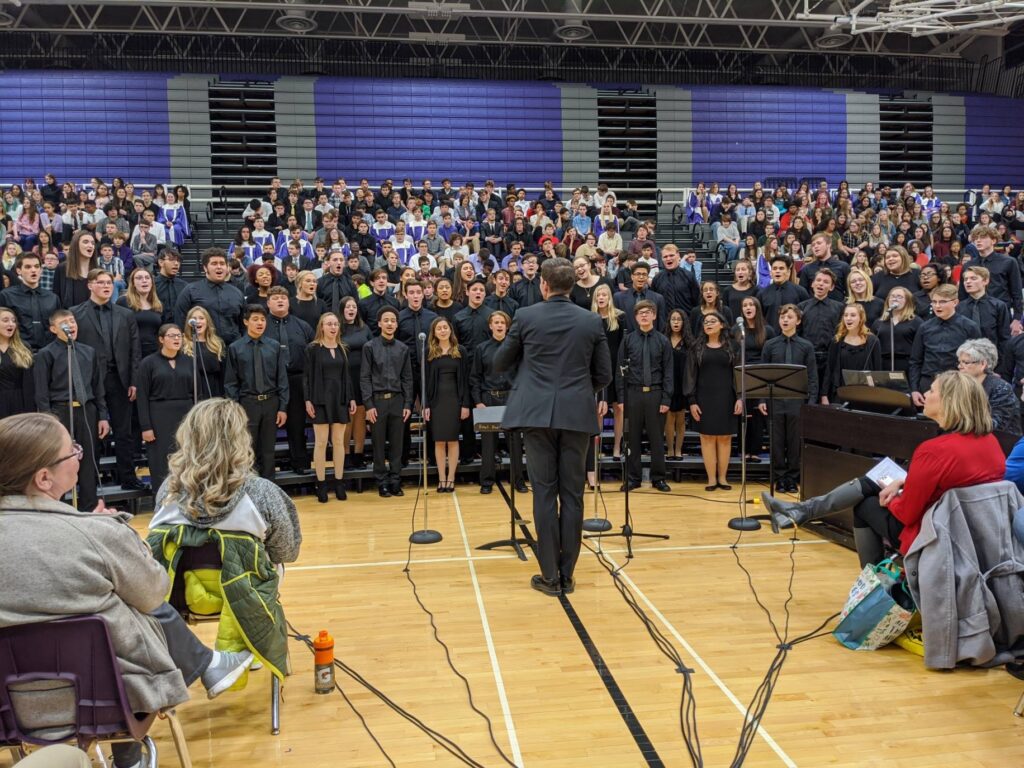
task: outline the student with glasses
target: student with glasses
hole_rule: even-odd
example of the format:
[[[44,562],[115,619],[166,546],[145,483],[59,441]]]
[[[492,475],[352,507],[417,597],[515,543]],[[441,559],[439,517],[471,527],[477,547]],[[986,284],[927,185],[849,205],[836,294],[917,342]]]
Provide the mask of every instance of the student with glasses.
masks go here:
[[[931,291],[930,298],[933,317],[924,321],[915,337],[909,362],[909,382],[914,404],[920,407],[924,407],[924,392],[928,391],[934,378],[941,372],[954,369],[957,365],[957,349],[966,341],[983,337],[980,326],[969,318],[956,312],[959,301],[957,287],[950,284],[943,284]]]

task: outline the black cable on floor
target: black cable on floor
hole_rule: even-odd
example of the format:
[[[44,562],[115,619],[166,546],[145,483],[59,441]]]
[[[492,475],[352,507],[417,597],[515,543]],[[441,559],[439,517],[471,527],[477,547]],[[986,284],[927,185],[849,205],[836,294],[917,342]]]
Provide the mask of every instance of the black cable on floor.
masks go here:
[[[376,697],[390,709],[425,734],[443,749],[464,764],[476,768],[487,768],[482,764],[472,759],[456,742],[429,726],[388,697],[384,692],[377,688],[358,672],[335,657],[333,663],[336,669],[340,670]],[[304,643],[311,652],[313,651],[312,639],[308,636],[298,632],[290,622],[286,622],[288,627],[291,631],[289,637]]]
[[[515,768],[519,768],[515,762],[502,750],[497,741],[491,720],[487,714],[476,706],[469,681],[466,677],[454,664],[449,646],[441,639],[434,614],[423,602],[419,596],[417,586],[412,577],[411,567],[412,543],[410,539],[407,554],[407,559],[403,570],[410,585],[416,602],[429,619],[432,630],[433,638],[444,651],[446,660],[451,670],[462,682],[466,692],[469,706],[486,724],[489,737],[492,744],[504,762]],[[422,487],[418,486],[413,508],[411,529],[415,531],[415,518]]]

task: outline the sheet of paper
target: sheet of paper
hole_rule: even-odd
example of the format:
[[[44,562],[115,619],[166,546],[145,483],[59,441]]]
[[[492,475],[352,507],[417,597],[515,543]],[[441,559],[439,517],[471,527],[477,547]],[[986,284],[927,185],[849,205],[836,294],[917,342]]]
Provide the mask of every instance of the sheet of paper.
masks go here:
[[[866,473],[868,478],[877,484],[880,488],[884,488],[896,480],[901,480],[905,479],[907,475],[906,471],[890,458],[887,457],[882,460]]]

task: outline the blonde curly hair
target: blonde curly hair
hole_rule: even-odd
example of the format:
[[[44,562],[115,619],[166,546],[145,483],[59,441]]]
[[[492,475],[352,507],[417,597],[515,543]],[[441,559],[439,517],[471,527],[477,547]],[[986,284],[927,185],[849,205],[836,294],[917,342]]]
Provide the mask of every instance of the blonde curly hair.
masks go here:
[[[238,403],[224,398],[212,398],[199,403],[190,410],[176,432],[177,451],[170,455],[166,494],[179,500],[183,512],[189,517],[197,519],[207,516],[212,511],[228,504],[251,474],[255,459],[244,410]]]

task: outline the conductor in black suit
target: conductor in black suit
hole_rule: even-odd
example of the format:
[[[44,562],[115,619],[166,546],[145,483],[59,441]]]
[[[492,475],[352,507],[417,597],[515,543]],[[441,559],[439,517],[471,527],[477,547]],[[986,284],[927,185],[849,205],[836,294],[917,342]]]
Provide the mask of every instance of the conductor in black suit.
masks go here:
[[[563,258],[550,258],[542,264],[540,282],[542,302],[518,310],[507,337],[495,355],[493,364],[497,372],[518,368],[507,403],[502,429],[523,431],[528,473],[534,492],[533,505],[537,539],[537,555],[542,574],[533,576],[530,586],[551,596],[574,591],[573,573],[581,546],[586,455],[589,441],[599,430],[598,414],[603,408],[595,406],[595,394],[610,384],[614,375],[600,317],[574,304],[569,297],[576,278],[571,263]]]

